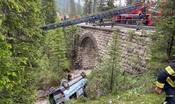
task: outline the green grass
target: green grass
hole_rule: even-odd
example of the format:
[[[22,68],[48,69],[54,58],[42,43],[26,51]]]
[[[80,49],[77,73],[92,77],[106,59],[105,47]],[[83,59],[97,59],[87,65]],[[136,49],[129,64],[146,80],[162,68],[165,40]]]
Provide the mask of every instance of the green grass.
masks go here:
[[[155,78],[152,74],[148,73],[144,73],[141,77],[136,78],[132,78],[132,76],[130,80],[127,81],[132,82],[133,82],[129,89],[118,89],[121,91],[117,91],[117,93],[116,94],[112,94],[100,97],[94,100],[90,100],[89,98],[85,98],[82,96],[76,100],[70,100],[72,101],[68,104],[109,104],[110,100],[112,102],[111,104],[161,104],[163,101],[165,97],[165,94],[158,95],[154,92],[155,84],[156,79]],[[123,87],[128,85],[129,87],[129,83],[128,82],[124,82],[126,83]]]
[[[110,95],[99,98],[95,100],[89,100],[83,97],[81,97],[77,100],[73,100],[68,104],[110,104],[110,102],[112,102],[111,104],[161,104],[162,101],[163,103],[164,95],[165,94],[159,95],[158,95],[154,93],[149,93],[143,94],[135,93],[134,91],[130,90],[122,92],[118,93],[120,94],[114,95]]]

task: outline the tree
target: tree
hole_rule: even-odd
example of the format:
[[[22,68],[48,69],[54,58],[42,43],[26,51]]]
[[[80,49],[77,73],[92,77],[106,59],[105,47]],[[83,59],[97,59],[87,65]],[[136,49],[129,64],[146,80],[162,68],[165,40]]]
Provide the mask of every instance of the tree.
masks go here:
[[[18,68],[17,69],[9,73],[14,73],[12,77],[16,75],[17,77],[13,79],[14,83],[14,85],[11,89],[5,90],[7,89],[3,89],[1,97],[3,96],[1,104],[2,103],[6,103],[10,104],[11,103],[15,104],[18,103],[22,103],[29,104],[34,103],[35,99],[35,94],[37,78],[35,73],[37,72],[39,68],[38,63],[40,51],[39,53],[40,42],[41,36],[42,36],[41,31],[39,28],[42,25],[43,21],[40,8],[41,8],[41,0],[38,0],[36,4],[36,1],[15,1],[17,2],[9,1],[0,1],[0,4],[2,4],[2,11],[4,15],[4,19],[2,22],[2,27],[4,31],[2,31],[2,33],[6,38],[7,41],[11,46],[10,50],[12,54],[11,53],[11,58],[14,62],[14,66]],[[9,68],[15,69],[10,64]],[[8,59],[9,55],[7,55]]]
[[[175,46],[174,42],[175,22],[175,18],[174,20],[175,13],[174,9],[175,3],[173,0],[169,0],[166,4],[161,5],[160,10],[161,8],[163,16],[162,17],[158,17],[156,26],[157,28],[156,33],[152,35],[151,40],[152,38],[151,53],[151,68],[154,67],[154,69],[160,70],[161,69],[167,64],[171,62],[175,57],[174,58],[175,51],[173,50],[175,50],[174,46]]]
[[[21,61],[16,61],[11,57],[12,53],[10,50],[11,49],[11,45],[8,43],[7,42],[6,38],[2,33],[4,29],[2,27],[2,21],[3,16],[1,14],[0,23],[0,31],[1,29],[0,36],[0,64],[1,64],[0,68],[1,72],[0,77],[0,103],[8,103],[8,104],[12,101],[11,100],[9,97],[8,99],[9,95],[12,95],[12,90],[11,92],[12,88],[16,85],[14,84],[18,84],[18,82],[16,82],[18,78],[18,74],[17,71],[22,71],[20,67],[16,64]]]
[[[76,9],[74,0],[70,0],[70,17],[73,18],[76,14]]]
[[[64,35],[65,33],[65,39],[67,40],[66,44],[67,48],[68,52],[67,50],[67,55],[69,59],[71,62],[71,69],[75,68],[74,67],[75,60],[77,56],[75,55],[77,55],[78,47],[78,40],[79,36],[78,29],[76,26],[73,26],[69,27],[66,29]]]
[[[105,0],[100,0],[98,3],[98,8],[97,6],[98,11],[105,11],[106,9]]]
[[[85,2],[84,6],[85,4],[84,9],[84,13],[85,15],[93,13],[92,12],[92,0],[85,0]]]
[[[107,3],[107,10],[110,9],[111,9],[115,7],[114,4],[114,0],[108,0]]]
[[[46,24],[51,23],[55,23],[55,21],[56,23],[55,18],[57,18],[56,9],[57,11],[56,6],[55,0],[43,0],[42,3],[43,10],[42,8],[44,14],[45,13],[48,15],[44,15],[46,20],[45,19]]]
[[[82,13],[81,8],[80,0],[78,0],[77,10],[77,14],[81,15],[80,14]]]
[[[61,80],[61,79],[65,77],[65,71],[68,70],[69,66],[69,62],[67,57],[66,56],[67,51],[66,46],[64,35],[64,34],[61,28],[56,28],[58,29],[51,30],[43,33],[42,44],[42,45],[40,48],[41,53],[40,66],[41,70],[39,74],[39,81],[40,83],[38,85],[40,89],[42,89],[46,90],[53,86],[57,86],[60,84]],[[53,16],[49,17],[46,16],[50,14],[47,10],[44,12],[43,13],[44,17],[46,17],[45,22],[45,23],[50,24],[53,22],[48,19],[50,19],[56,22],[59,22],[58,18]],[[47,5],[47,8],[49,8],[49,10],[53,12],[52,14],[56,14],[56,8],[50,7],[49,6],[53,6],[50,4],[55,4],[55,2],[54,0],[50,1],[45,0],[45,4],[43,5]],[[44,7],[43,9],[45,9]],[[50,21],[47,21],[48,20]]]
[[[65,78],[66,71],[69,69],[69,62],[67,57],[66,56],[67,51],[66,46],[64,35],[61,29],[55,29],[53,30],[48,31],[43,35],[45,35],[43,41],[44,39],[43,44],[40,50],[42,51],[42,57],[40,61],[40,65],[42,70],[41,71],[39,75],[40,77],[40,83],[38,84],[40,89],[42,89],[46,90],[50,88],[51,87],[60,85],[61,79]]]
[[[98,3],[98,8],[97,6],[98,11],[107,11],[107,10],[115,8],[114,4],[114,0],[99,0]]]
[[[97,0],[94,0],[93,3],[93,13],[97,12],[96,11],[97,4]]]
[[[146,2],[142,0],[126,0],[126,4],[129,5],[136,4],[140,2]]]

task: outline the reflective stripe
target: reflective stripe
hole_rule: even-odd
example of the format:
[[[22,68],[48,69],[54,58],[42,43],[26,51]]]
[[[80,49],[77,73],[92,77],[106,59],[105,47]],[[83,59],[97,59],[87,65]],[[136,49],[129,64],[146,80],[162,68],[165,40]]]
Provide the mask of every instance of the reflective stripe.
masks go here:
[[[165,104],[169,104],[166,102],[162,103]]]
[[[175,71],[169,66],[164,69],[168,72],[169,75],[174,76],[175,76]]]
[[[168,84],[175,88],[175,83],[173,81],[170,77],[167,77],[166,82],[167,80]]]
[[[156,81],[156,86],[160,88],[164,88],[165,83],[164,85],[164,83],[159,83],[161,82]]]

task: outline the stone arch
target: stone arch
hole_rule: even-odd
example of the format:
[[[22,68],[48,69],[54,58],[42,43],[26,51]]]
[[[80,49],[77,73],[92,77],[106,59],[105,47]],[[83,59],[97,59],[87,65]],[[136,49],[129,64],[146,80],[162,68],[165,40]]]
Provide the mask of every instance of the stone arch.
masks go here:
[[[78,58],[80,66],[82,69],[91,69],[95,67],[96,65],[96,59],[98,51],[97,44],[97,42],[95,38],[92,33],[85,33],[81,38],[80,36],[79,43],[79,48],[78,52],[79,50],[78,55],[79,53],[78,57],[80,58]]]

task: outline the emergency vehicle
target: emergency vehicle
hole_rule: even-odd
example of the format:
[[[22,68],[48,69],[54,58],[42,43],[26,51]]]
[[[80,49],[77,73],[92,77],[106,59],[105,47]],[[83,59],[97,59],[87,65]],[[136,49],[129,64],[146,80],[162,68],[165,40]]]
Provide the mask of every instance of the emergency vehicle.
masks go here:
[[[138,10],[133,11],[129,13],[121,14],[118,16],[117,21],[118,23],[123,24],[132,24],[134,25],[138,22],[136,21],[141,21],[142,23],[142,24],[150,26],[152,26],[154,22],[155,22],[157,17],[161,17],[162,15],[161,11],[160,10],[156,10],[156,8],[159,6],[157,5],[159,4],[155,3],[150,2],[150,3],[146,5],[144,4],[140,4],[142,5],[140,9]],[[162,4],[165,4],[165,2],[162,2]]]

